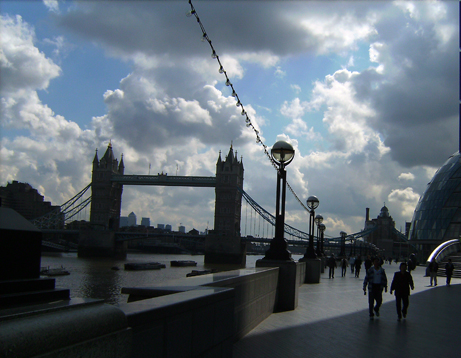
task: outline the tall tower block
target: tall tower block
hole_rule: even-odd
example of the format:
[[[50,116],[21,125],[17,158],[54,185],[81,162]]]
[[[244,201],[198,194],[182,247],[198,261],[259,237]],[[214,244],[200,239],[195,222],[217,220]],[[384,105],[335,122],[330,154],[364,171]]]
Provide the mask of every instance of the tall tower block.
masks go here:
[[[95,228],[98,227],[101,229],[115,230],[119,228],[123,185],[111,182],[112,175],[117,174],[124,175],[123,154],[119,164],[113,153],[111,142],[108,147],[103,157],[99,161],[97,151],[93,160],[92,183],[92,198],[90,216],[90,222]]]
[[[240,234],[242,194],[237,188],[243,188],[244,169],[242,160],[238,161],[237,152],[234,154],[232,144],[228,154],[223,162],[220,152],[216,165],[215,209],[214,228],[213,233],[207,236],[205,254],[205,263],[220,263],[244,265],[246,257],[245,246],[241,244]]]

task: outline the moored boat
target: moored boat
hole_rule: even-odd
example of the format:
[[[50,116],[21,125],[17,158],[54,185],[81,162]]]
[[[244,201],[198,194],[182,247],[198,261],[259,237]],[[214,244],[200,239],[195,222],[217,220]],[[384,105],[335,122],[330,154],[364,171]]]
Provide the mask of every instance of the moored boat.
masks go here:
[[[186,274],[186,277],[192,277],[197,276],[204,275],[212,273],[216,273],[219,271],[216,269],[213,269],[209,270],[192,270],[190,273]]]
[[[197,266],[197,262],[190,260],[177,260],[173,261],[170,261],[170,265],[176,267],[194,266]]]
[[[47,267],[49,268],[41,268],[40,275],[47,276],[57,276],[70,275],[70,272],[64,269],[63,267],[59,268],[51,268]]]
[[[154,270],[164,268],[166,268],[166,266],[167,265],[156,262],[150,262],[146,263],[125,263],[124,267],[126,271],[127,270]]]

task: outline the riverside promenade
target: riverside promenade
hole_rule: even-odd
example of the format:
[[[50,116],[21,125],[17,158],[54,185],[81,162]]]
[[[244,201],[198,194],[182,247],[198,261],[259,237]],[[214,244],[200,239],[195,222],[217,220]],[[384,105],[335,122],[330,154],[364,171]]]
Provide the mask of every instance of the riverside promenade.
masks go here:
[[[395,303],[395,296],[383,292],[383,304],[380,310],[380,316],[370,320],[368,313],[368,298],[362,291],[364,272],[362,268],[359,278],[355,278],[348,267],[346,277],[341,277],[341,269],[335,269],[335,279],[328,279],[328,269],[323,273],[319,284],[305,284],[300,287],[298,309],[291,311],[273,314],[240,340],[233,347],[233,358],[287,358],[302,357],[343,358],[352,357],[356,358],[381,357],[385,358],[442,357],[457,357],[461,351],[461,279],[452,279],[451,286],[446,286],[446,277],[438,277],[438,287],[429,287],[429,277],[424,277],[426,267],[418,267],[412,272],[415,288],[411,293],[407,318],[397,322]],[[384,264],[390,287],[394,273],[398,270],[398,264]]]

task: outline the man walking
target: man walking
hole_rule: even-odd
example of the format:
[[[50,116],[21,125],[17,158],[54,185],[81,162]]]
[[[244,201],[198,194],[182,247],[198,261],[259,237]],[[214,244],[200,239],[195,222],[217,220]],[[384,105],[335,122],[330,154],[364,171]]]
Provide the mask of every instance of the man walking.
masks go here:
[[[327,265],[329,268],[329,279],[334,278],[334,273],[335,269],[337,266],[334,254],[332,254],[330,258],[329,257]]]
[[[449,257],[448,261],[445,266],[446,274],[446,284],[449,285],[450,285],[451,281],[451,278],[453,274],[454,268],[454,264],[453,264],[451,259]]]
[[[364,280],[363,287],[364,294],[366,294],[366,290],[368,285],[368,291],[369,313],[370,319],[374,319],[374,315],[379,316],[379,310],[382,303],[382,293],[383,287],[386,293],[387,291],[387,277],[384,269],[380,266],[380,262],[379,258],[375,258],[372,266],[367,272]],[[376,300],[376,306],[374,304]]]
[[[403,313],[403,318],[406,318],[409,303],[410,287],[412,291],[414,288],[413,280],[410,272],[407,271],[407,265],[404,261],[400,265],[400,271],[395,272],[393,280],[391,284],[390,291],[390,295],[395,291],[396,302],[396,306],[398,317],[398,321],[402,320],[401,319]],[[401,307],[403,302],[403,308]]]
[[[439,266],[435,259],[436,258],[433,258],[428,267],[429,268],[430,280],[430,285],[431,287],[434,281],[434,286],[437,286],[437,274]]]

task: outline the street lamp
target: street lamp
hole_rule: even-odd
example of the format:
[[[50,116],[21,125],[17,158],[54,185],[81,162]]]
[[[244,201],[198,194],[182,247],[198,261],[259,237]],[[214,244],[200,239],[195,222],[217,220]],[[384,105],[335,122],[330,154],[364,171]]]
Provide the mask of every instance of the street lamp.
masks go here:
[[[316,254],[314,248],[313,236],[314,232],[314,220],[315,210],[319,205],[319,199],[315,196],[310,196],[307,200],[307,206],[309,210],[310,215],[309,218],[309,245],[304,256],[304,258],[312,259],[316,259]]]
[[[341,250],[339,256],[341,257],[345,256],[345,239],[347,235],[347,233],[343,231],[340,232],[341,238]]]
[[[324,233],[326,229],[325,225],[322,223],[317,227],[319,227],[321,239],[320,255],[323,256],[324,256]]]
[[[321,255],[320,244],[320,234],[319,236],[320,230],[320,224],[322,224],[323,220],[323,216],[321,215],[316,215],[315,219],[314,219],[317,226],[317,240],[316,255],[319,256]]]
[[[270,247],[266,252],[264,259],[273,260],[292,260],[290,251],[287,250],[288,243],[284,238],[285,201],[286,193],[286,174],[285,167],[293,160],[295,152],[291,144],[284,141],[278,141],[273,146],[271,150],[271,155],[273,160],[279,167],[277,174],[277,187],[276,210],[275,237],[271,240]]]

